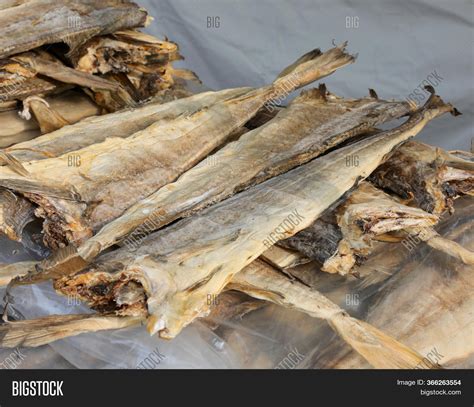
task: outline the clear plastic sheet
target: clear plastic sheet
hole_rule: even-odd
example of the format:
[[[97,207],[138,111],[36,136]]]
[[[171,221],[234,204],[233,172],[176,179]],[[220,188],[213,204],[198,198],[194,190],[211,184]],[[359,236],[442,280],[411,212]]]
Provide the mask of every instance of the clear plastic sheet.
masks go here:
[[[328,368],[352,359],[351,367],[368,367],[363,360],[359,360],[351,354],[351,350],[331,329],[326,323],[303,314],[273,305],[268,305],[236,321],[222,321],[216,334],[199,321],[190,325],[175,340],[167,341],[149,336],[144,327],[140,327],[86,334],[58,341],[48,346],[71,365],[80,368],[145,368],[149,369],[176,368]],[[397,332],[390,332],[390,321],[383,320],[393,316],[389,312],[381,313],[377,307],[387,306],[386,301],[395,290],[403,290],[413,283],[413,273],[421,273],[422,281],[431,281],[433,276],[444,276],[442,283],[447,287],[439,287],[441,292],[449,292],[451,280],[459,277],[460,267],[466,267],[431,249],[423,243],[410,253],[400,244],[393,244],[370,257],[363,267],[367,270],[382,271],[388,276],[369,280],[376,284],[350,277],[346,278],[319,272],[315,265],[303,265],[309,282],[331,299],[347,309],[351,315],[370,321],[372,314],[380,314],[377,321],[387,333],[397,336]],[[45,315],[83,313],[92,312],[83,305],[74,303],[55,293],[50,283],[14,288],[12,310],[17,318],[33,318]],[[454,332],[443,332],[443,326],[423,326],[426,333],[438,329],[440,344],[434,336],[423,339],[423,335],[416,336],[416,349],[421,353],[441,348],[444,360],[449,367],[474,367],[474,359],[469,357],[474,341],[474,319],[471,308],[470,319]],[[474,250],[474,203],[471,197],[457,200],[455,213],[444,218],[438,228],[441,235],[452,238],[470,249]],[[441,338],[452,334],[457,343],[470,343],[471,349],[466,349],[466,358],[452,360],[449,347],[445,348]],[[452,304],[442,312],[449,313],[430,318],[430,325],[447,319],[465,321],[466,314],[461,318],[459,304]],[[29,257],[16,247],[15,257],[9,257],[8,252],[12,246],[6,246],[3,237],[1,243],[3,261]],[[41,360],[41,367],[62,367],[61,359],[51,357],[51,362]],[[419,296],[436,294],[420,287]],[[412,312],[409,301],[406,305],[407,312]],[[35,363],[30,360],[27,367],[36,367]],[[408,346],[413,338],[408,335]],[[416,310],[413,310],[413,318],[417,317]]]

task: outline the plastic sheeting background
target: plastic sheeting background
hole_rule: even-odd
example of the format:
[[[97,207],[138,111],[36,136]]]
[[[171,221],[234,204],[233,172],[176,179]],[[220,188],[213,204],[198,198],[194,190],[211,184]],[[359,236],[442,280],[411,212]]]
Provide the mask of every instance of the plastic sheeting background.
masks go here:
[[[317,368],[340,367],[345,363],[352,367],[370,367],[353,352],[329,327],[327,323],[304,314],[274,305],[269,305],[247,315],[241,320],[222,322],[218,336],[198,321],[185,328],[183,332],[171,341],[149,336],[144,327],[85,334],[55,342],[36,351],[32,349],[20,350],[27,356],[21,367],[136,368],[261,368]],[[345,308],[351,315],[370,322],[374,319],[374,325],[425,355],[435,349],[442,357],[438,362],[446,367],[474,368],[474,319],[466,304],[472,304],[472,300],[458,301],[460,295],[470,298],[470,285],[466,285],[463,293],[459,293],[459,282],[472,281],[472,268],[433,250],[423,243],[410,252],[402,244],[385,244],[377,254],[371,255],[359,272],[372,278],[360,280],[321,273],[314,264],[304,265],[311,284],[333,301]],[[49,282],[34,286],[21,286],[14,289],[13,316],[31,318],[53,314],[69,314],[89,312],[86,307],[69,302],[66,298],[55,294]],[[472,198],[462,198],[456,202],[454,215],[446,217],[437,228],[441,235],[454,240],[474,251],[474,204]],[[416,302],[428,305],[430,312],[413,306]],[[377,279],[377,284],[367,284],[377,274],[385,278]],[[5,358],[11,350],[0,350],[0,358]],[[393,315],[393,309],[406,311],[402,314]],[[406,293],[415,292],[416,296],[407,298]],[[60,355],[63,359],[53,359],[53,355]],[[441,311],[435,307],[443,303]],[[0,254],[0,261],[6,260]]]
[[[443,119],[432,122],[418,138],[446,149],[471,149],[473,135],[474,57],[473,53],[474,29],[474,3],[470,0],[288,0],[137,0],[155,19],[146,30],[154,35],[165,36],[178,43],[186,60],[183,65],[197,73],[205,85],[213,89],[242,86],[261,86],[271,82],[283,67],[287,66],[304,53],[318,47],[324,50],[331,47],[333,40],[338,44],[348,39],[350,52],[359,54],[356,63],[340,70],[323,80],[331,91],[342,96],[359,97],[368,94],[368,88],[374,88],[381,98],[407,98],[429,77],[444,100],[451,102],[464,114],[456,120]],[[411,96],[422,102],[428,97],[423,90],[420,96]]]

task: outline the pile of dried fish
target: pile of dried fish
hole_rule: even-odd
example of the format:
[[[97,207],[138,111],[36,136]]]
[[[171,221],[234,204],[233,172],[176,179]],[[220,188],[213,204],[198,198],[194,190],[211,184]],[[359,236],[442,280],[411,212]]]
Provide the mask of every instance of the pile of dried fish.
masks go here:
[[[448,112],[455,116],[460,113],[429,89],[431,96],[422,107],[405,101],[381,100],[374,91],[356,100],[332,94],[324,84],[302,92],[285,108],[275,106],[273,102],[355,61],[342,44],[324,52],[317,49],[307,53],[282,71],[272,84],[258,88],[240,88],[197,94],[163,104],[159,101],[80,121],[68,127],[41,125],[47,134],[14,145],[0,152],[0,231],[13,240],[21,241],[25,226],[34,218],[42,220],[43,241],[53,253],[41,262],[26,262],[0,266],[0,283],[7,286],[4,324],[0,326],[0,346],[37,346],[78,334],[144,324],[150,333],[171,339],[199,317],[207,326],[225,336],[219,322],[251,313],[270,302],[322,319],[371,366],[379,368],[414,368],[424,361],[415,341],[410,348],[380,330],[393,332],[379,317],[373,325],[353,317],[312,284],[294,266],[317,263],[321,269],[312,273],[377,280],[383,278],[364,269],[381,245],[402,245],[414,237],[472,270],[474,254],[470,249],[435,232],[442,216],[453,211],[453,199],[474,194],[474,159],[469,153],[447,152],[410,140],[430,121]],[[57,38],[42,40],[25,49],[13,44],[2,48],[6,65],[24,71],[32,81],[42,76],[85,88],[96,104],[113,111],[156,94],[174,82],[172,76],[190,77],[186,72],[176,72],[169,63],[178,58],[176,46],[128,29],[144,24],[147,14],[130,3],[107,1],[93,9],[98,13],[111,8],[117,18],[74,38],[66,56],[71,66],[66,67],[57,54],[36,47],[57,42]],[[96,314],[52,315],[34,320],[9,321],[8,301],[15,296],[15,286],[52,279],[57,293],[83,300]],[[30,96],[25,102],[35,114],[44,103]],[[403,124],[381,131],[377,126],[405,117]],[[210,307],[208,296],[222,298],[217,307]],[[61,118],[46,108],[52,122]],[[122,9],[137,17],[124,19]],[[66,1],[65,11],[76,7]]]
[[[34,0],[5,6],[0,9],[0,84],[0,116],[3,124],[0,134],[0,147],[5,147],[60,128],[88,116],[115,111],[138,104],[153,98],[157,101],[166,101],[191,94],[183,86],[183,79],[198,79],[191,71],[173,68],[172,62],[181,59],[177,45],[167,40],[161,40],[136,30],[149,23],[150,18],[145,10],[131,2],[119,0],[95,1],[61,1],[61,8],[51,1]],[[28,119],[35,118],[33,122]]]

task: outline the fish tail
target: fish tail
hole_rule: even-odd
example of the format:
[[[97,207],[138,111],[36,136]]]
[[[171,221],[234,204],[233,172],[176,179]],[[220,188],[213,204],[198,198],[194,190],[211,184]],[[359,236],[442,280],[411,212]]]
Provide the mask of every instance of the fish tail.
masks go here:
[[[356,57],[349,54],[345,51],[346,42],[323,53],[319,49],[315,49],[305,54],[299,58],[292,64],[287,67],[279,74],[274,82],[274,86],[278,86],[285,87],[288,93],[293,90],[300,88],[309,84],[316,80],[331,74],[338,69],[355,61]]]
[[[430,96],[423,106],[418,110],[422,112],[423,111],[434,110],[438,109],[442,112],[448,112],[455,117],[463,114],[455,107],[451,103],[447,103],[442,100],[440,96],[435,93],[435,89],[430,84],[424,87],[426,91],[430,93]]]
[[[438,154],[443,161],[444,164],[451,167],[463,170],[474,171],[474,161],[467,159],[462,158],[455,155],[450,152],[441,149],[437,149]]]
[[[289,75],[296,70],[301,65],[306,62],[311,61],[323,54],[319,48],[316,48],[306,53],[300,57],[294,62],[290,65],[284,68],[279,74],[276,79],[282,78],[288,75]]]
[[[426,369],[425,359],[420,354],[369,324],[351,317],[345,313],[338,313],[328,321],[335,331],[339,333],[343,339],[375,368],[382,369]]]

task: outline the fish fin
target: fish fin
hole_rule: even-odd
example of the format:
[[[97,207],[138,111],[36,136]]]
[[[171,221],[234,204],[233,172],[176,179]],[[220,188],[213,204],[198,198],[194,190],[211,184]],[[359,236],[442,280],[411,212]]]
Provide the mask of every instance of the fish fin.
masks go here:
[[[196,73],[190,70],[186,69],[174,69],[171,71],[171,75],[177,78],[178,78],[191,81],[195,81],[199,83],[200,84],[202,84],[202,81],[201,81]]]
[[[328,95],[330,95],[330,93],[327,89],[326,85],[324,83],[320,83],[318,87],[319,88],[314,88],[306,89],[302,90],[299,95],[295,97],[294,101],[298,101],[311,100],[309,99],[315,100],[319,99],[321,101],[328,102]]]
[[[7,148],[7,150],[11,152],[16,151],[28,151],[32,152],[37,153],[47,158],[52,158],[56,157],[55,155],[49,152],[48,152],[33,148],[21,147],[17,147],[14,145],[12,146]]]
[[[84,268],[90,263],[82,258],[79,254],[76,247],[72,245],[70,245],[56,251],[53,256],[43,261],[40,266],[43,269],[53,269],[61,275],[70,275],[82,270]]]
[[[426,359],[414,350],[403,344],[369,324],[351,317],[344,313],[337,314],[328,321],[333,328],[337,331],[346,342],[350,345],[375,368],[384,369],[413,369],[440,368],[440,365],[426,365]]]
[[[0,151],[0,160],[4,162],[11,170],[22,176],[28,177],[30,174],[26,168],[25,168],[21,162],[12,155],[7,152],[3,151]]]
[[[306,62],[310,61],[323,54],[322,53],[319,47],[308,52],[299,58],[293,63],[282,70],[277,77],[277,79],[281,78],[289,74],[295,70],[298,66]]]
[[[371,88],[369,88],[369,93],[370,97],[375,99],[379,99],[379,98],[375,90]]]
[[[450,108],[449,112],[454,116],[458,116],[462,114],[459,110],[449,103],[445,103],[441,98],[441,97],[436,94],[433,86],[428,85],[423,88],[430,93],[430,96],[423,106],[418,110],[421,111],[429,110],[433,108],[446,107]]]

